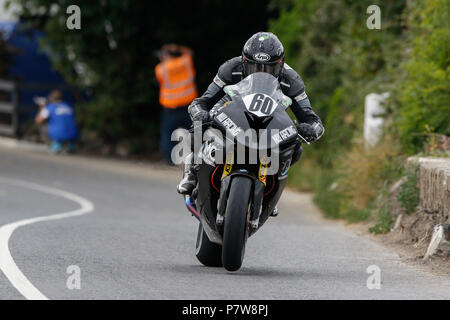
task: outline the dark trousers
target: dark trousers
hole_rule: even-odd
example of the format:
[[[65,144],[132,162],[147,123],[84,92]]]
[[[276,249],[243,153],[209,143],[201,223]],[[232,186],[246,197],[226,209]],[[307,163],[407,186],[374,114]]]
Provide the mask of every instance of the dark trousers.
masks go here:
[[[173,164],[171,158],[171,152],[177,141],[171,141],[171,136],[173,131],[179,128],[189,129],[191,125],[191,120],[188,113],[187,109],[188,105],[184,107],[180,107],[173,109],[167,108],[163,108],[161,115],[160,138],[160,149],[165,159],[169,164]]]

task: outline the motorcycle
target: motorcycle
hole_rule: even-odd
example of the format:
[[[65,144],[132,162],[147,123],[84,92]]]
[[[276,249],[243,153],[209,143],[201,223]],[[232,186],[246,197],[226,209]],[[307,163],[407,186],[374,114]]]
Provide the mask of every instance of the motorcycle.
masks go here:
[[[229,271],[236,271],[242,266],[247,239],[260,229],[271,215],[277,215],[276,206],[286,185],[287,175],[295,149],[300,144],[307,141],[298,134],[295,124],[285,111],[293,101],[282,93],[277,79],[268,73],[258,72],[250,75],[238,83],[224,88],[225,96],[211,111],[213,119],[203,137],[204,143],[195,155],[202,162],[193,166],[199,182],[190,196],[185,196],[186,207],[199,221],[195,255],[204,266],[223,267]]]

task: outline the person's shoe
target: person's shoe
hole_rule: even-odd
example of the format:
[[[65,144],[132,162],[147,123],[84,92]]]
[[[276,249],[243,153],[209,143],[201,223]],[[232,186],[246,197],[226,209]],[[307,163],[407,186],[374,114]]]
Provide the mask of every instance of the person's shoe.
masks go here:
[[[190,195],[196,186],[197,182],[197,178],[195,173],[194,172],[193,167],[195,167],[191,164],[186,164],[185,167],[183,178],[178,185],[177,188],[178,193],[185,195]]]
[[[278,208],[277,207],[276,205],[273,211],[270,215],[270,216],[274,217],[278,216],[279,212]]]
[[[75,143],[73,143],[69,142],[67,146],[67,153],[72,154],[76,152],[76,147]]]
[[[52,154],[56,154],[60,152],[62,148],[62,144],[59,142],[54,141],[54,142],[51,143],[49,151]]]

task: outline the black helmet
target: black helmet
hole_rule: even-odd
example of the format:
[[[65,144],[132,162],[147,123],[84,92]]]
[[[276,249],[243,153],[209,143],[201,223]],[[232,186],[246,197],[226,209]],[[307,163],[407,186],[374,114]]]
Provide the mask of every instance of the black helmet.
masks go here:
[[[242,52],[242,56],[244,67],[244,74],[247,76],[255,72],[266,72],[271,74],[277,78],[280,74],[284,64],[284,48],[277,36],[269,32],[259,32],[250,37],[245,44]]]

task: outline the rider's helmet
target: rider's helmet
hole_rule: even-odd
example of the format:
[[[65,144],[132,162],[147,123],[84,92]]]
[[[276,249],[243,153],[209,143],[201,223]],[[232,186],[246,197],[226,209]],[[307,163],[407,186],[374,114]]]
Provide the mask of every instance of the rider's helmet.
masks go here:
[[[244,68],[244,75],[247,76],[255,72],[266,72],[271,74],[276,77],[280,76],[284,63],[284,48],[277,36],[269,32],[258,32],[248,39],[244,46],[242,53],[242,56]]]

